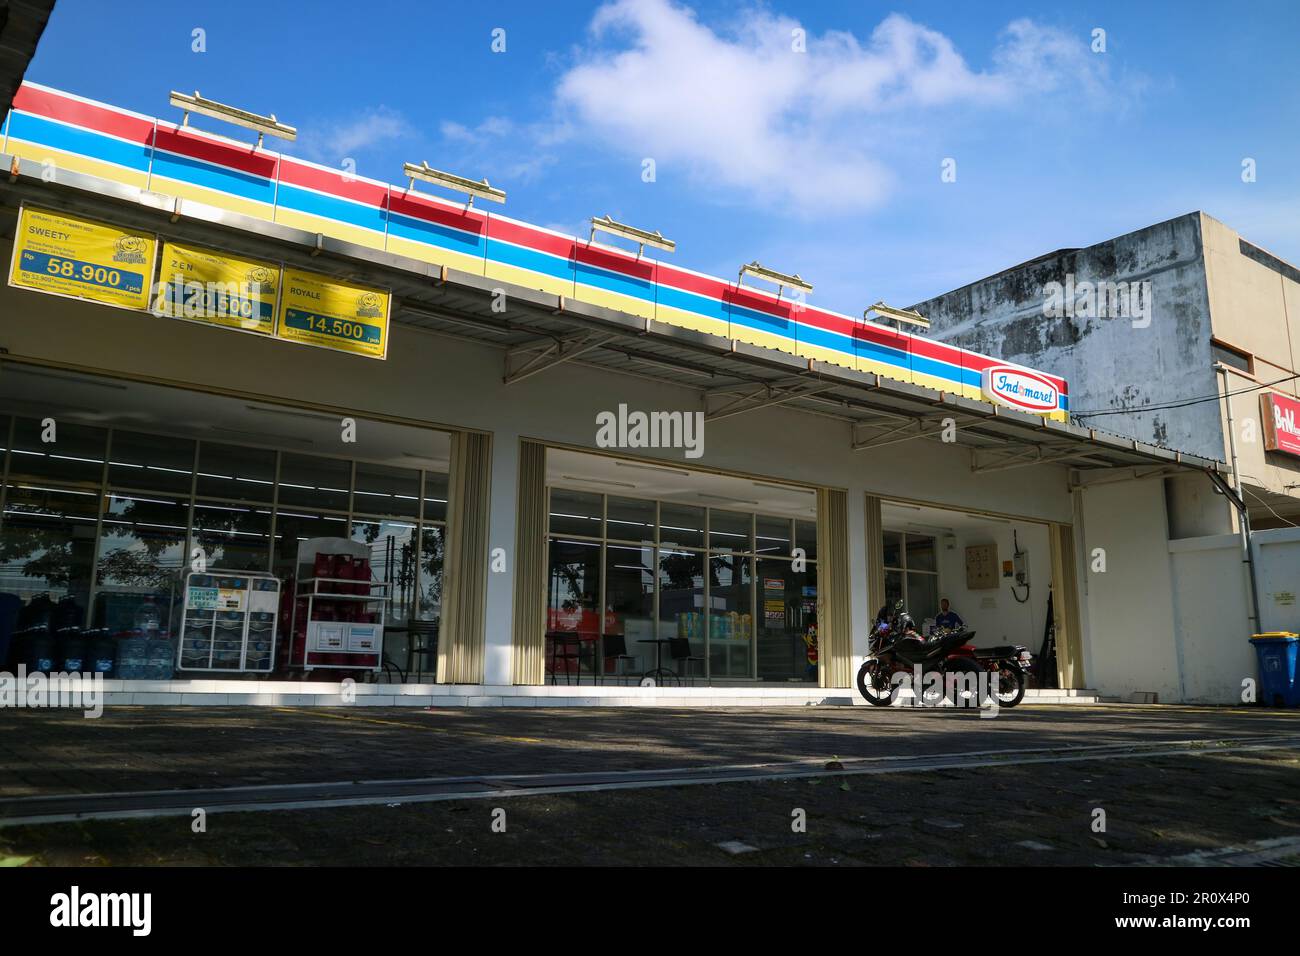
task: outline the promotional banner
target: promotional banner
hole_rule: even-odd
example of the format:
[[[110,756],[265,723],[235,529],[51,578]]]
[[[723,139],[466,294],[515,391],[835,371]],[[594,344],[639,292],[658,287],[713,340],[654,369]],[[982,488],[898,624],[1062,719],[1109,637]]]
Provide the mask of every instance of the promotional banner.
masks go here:
[[[1300,401],[1285,395],[1270,392],[1261,395],[1261,416],[1264,427],[1265,450],[1300,456]]]
[[[343,282],[320,275],[289,269],[284,269],[276,335],[283,339],[382,359],[386,357],[388,317],[390,296],[387,292]]]
[[[152,234],[122,229],[64,214],[23,207],[14,244],[9,280],[11,286],[97,302],[117,307],[148,311],[150,304],[150,286],[154,269],[157,241]]]
[[[280,283],[281,269],[277,264],[239,258],[223,253],[164,241],[162,248],[162,261],[153,311],[158,315],[195,321],[271,335],[275,326],[275,309]]]

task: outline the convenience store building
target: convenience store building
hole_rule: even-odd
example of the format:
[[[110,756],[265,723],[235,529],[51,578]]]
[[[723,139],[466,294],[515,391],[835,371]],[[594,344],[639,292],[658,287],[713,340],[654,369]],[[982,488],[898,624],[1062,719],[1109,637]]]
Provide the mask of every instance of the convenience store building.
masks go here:
[[[301,580],[304,542],[353,541],[384,596],[385,651],[401,672],[357,687],[357,703],[848,703],[872,615],[887,598],[903,597],[920,621],[946,596],[986,644],[1043,645],[1050,591],[1061,688],[1115,695],[1152,689],[1164,700],[1225,697],[1252,666],[1243,634],[1207,635],[1190,661],[1151,597],[1173,593],[1162,476],[1198,471],[1209,488],[1223,464],[1070,425],[1065,381],[731,280],[700,275],[616,245],[569,237],[412,188],[356,177],[222,137],[27,83],[0,135],[0,254],[13,268],[0,295],[0,435],[6,435],[0,527],[0,592],[46,608],[67,626],[129,632],[149,604],[175,629],[177,584],[199,554],[210,569]],[[112,702],[338,702],[340,670],[253,676],[209,669],[108,685]],[[174,263],[265,271],[248,315],[183,314],[184,283],[168,288]],[[58,238],[24,232],[38,218],[105,229],[113,250],[146,277],[143,308],[116,294],[109,266],[49,251]],[[1051,402],[1030,412],[993,399],[987,373],[999,368]],[[1226,684],[1188,694],[1189,668],[1222,670]],[[635,413],[669,427],[667,444],[627,428]],[[349,307],[313,311],[304,294]],[[611,416],[622,423],[612,444],[601,435]]]

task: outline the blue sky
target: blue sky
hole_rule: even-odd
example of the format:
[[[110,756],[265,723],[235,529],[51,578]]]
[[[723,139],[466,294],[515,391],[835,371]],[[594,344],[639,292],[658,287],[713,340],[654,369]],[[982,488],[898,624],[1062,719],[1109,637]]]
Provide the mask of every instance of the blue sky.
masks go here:
[[[506,214],[573,233],[595,214],[662,231],[679,243],[672,262],[726,276],[751,258],[814,282],[813,303],[855,315],[877,299],[902,304],[926,298],[1057,248],[1089,244],[1199,207],[1290,262],[1300,262],[1300,5],[1290,2],[956,3],[770,2],[757,5],[659,0],[441,3],[156,3],[117,4],[60,0],[27,75],[32,80],[153,115],[173,117],[168,90],[191,91],[278,117],[300,128],[300,141],[285,149],[330,166],[354,159],[359,174],[397,182],[403,162],[420,160],[507,188]],[[1256,181],[1241,181],[1245,158],[1255,160]],[[493,30],[505,30],[505,52],[492,52]],[[194,29],[205,31],[206,52],[192,51]],[[1105,30],[1105,52],[1093,52],[1095,29]],[[654,182],[642,181],[645,159],[654,159]],[[956,181],[941,178],[947,159],[955,160]]]

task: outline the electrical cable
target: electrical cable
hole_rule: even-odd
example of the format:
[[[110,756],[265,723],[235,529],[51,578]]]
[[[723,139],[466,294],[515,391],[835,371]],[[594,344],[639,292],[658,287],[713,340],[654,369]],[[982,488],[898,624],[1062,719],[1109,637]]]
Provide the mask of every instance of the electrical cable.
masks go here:
[[[1076,418],[1087,418],[1123,414],[1133,414],[1182,408],[1213,401],[1220,401],[1225,397],[1257,391],[1299,378],[1300,372],[1279,379],[1211,396],[1206,396],[1185,400],[1133,407],[1075,411],[1070,414]]]

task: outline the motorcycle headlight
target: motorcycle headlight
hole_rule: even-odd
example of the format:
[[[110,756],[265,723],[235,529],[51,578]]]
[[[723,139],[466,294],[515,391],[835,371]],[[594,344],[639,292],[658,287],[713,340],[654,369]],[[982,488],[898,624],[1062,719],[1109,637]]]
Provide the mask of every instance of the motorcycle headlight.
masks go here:
[[[1028,651],[1022,651],[1019,655],[1019,659],[1023,661],[1028,661],[1032,659],[1032,654]]]

